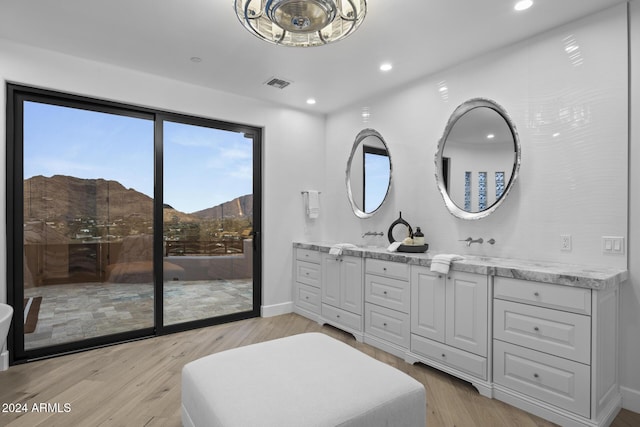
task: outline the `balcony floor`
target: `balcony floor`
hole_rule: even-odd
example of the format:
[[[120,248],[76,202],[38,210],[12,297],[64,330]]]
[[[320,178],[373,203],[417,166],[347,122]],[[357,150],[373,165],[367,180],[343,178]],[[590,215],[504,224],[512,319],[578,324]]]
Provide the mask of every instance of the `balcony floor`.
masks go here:
[[[138,284],[124,283],[98,283],[78,283],[43,286],[25,289],[25,298],[42,296],[36,329],[33,333],[25,334],[25,350],[76,341],[88,338],[153,327],[153,286],[149,283]],[[164,283],[164,317],[165,325],[241,312],[251,311],[253,302],[253,281],[249,279],[192,281],[170,281]]]

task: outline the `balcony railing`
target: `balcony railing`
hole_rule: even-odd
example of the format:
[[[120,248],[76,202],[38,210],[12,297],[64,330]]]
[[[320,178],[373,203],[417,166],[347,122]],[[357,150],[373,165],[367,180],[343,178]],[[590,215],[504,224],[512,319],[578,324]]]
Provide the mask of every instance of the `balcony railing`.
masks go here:
[[[243,254],[243,240],[239,239],[235,240],[221,240],[211,241],[191,240],[165,241],[165,256],[196,256],[200,255],[213,256],[220,255]]]

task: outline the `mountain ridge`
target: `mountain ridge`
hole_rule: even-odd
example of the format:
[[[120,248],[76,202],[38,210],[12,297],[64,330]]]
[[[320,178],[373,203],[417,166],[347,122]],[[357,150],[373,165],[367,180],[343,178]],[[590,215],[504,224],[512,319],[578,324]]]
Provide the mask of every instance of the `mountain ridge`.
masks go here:
[[[54,175],[50,177],[39,175],[24,180],[24,221],[45,219],[73,221],[82,218],[93,218],[99,221],[110,222],[134,217],[153,218],[153,199],[146,195],[132,188],[126,188],[118,181],[99,178],[95,179],[80,178],[64,175]],[[237,218],[246,218],[253,215],[253,194],[247,194],[209,208],[190,213],[185,213],[173,208],[168,204],[163,205],[164,216],[177,217],[181,220],[191,222],[206,219]]]

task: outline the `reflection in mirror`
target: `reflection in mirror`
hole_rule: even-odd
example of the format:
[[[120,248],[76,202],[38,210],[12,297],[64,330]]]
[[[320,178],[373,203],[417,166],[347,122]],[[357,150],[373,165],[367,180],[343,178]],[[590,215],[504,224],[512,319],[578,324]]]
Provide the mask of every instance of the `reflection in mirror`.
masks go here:
[[[361,218],[368,218],[380,207],[386,198],[390,188],[392,167],[391,160],[387,145],[380,134],[372,129],[366,129],[357,134],[347,165],[346,181],[348,197],[354,213]]]
[[[520,147],[517,132],[506,112],[496,103],[487,99],[475,98],[461,105],[453,112],[438,146],[436,157],[437,183],[447,207],[454,216],[465,219],[479,219],[492,213],[502,202],[512,187],[518,173],[520,161]]]

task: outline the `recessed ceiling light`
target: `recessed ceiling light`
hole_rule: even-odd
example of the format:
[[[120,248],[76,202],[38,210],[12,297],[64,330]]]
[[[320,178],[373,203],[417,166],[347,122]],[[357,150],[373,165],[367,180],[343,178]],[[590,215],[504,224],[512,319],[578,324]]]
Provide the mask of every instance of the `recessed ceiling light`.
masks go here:
[[[200,63],[202,60],[202,58],[194,56],[195,57],[191,57],[190,60],[195,63]]]
[[[306,103],[310,105],[312,105],[316,104],[316,100],[314,98],[311,98],[307,99]]]
[[[533,1],[531,0],[520,0],[515,4],[514,9],[517,11],[523,11],[529,8],[533,5]]]
[[[364,123],[368,122],[371,116],[370,109],[369,107],[363,107],[362,110],[361,116]]]
[[[391,63],[384,63],[380,65],[379,69],[384,72],[389,71],[393,68]]]
[[[496,136],[493,134],[488,134],[487,137],[487,139],[492,139]]]

